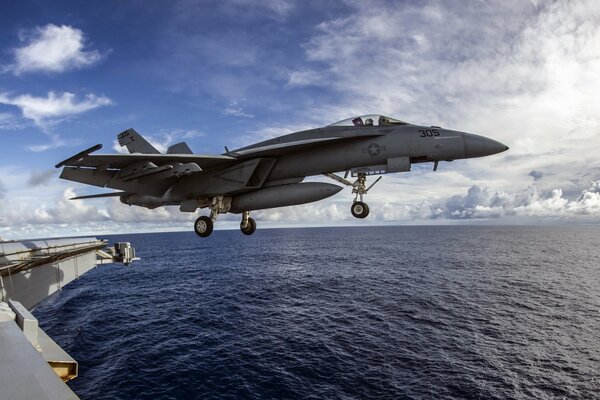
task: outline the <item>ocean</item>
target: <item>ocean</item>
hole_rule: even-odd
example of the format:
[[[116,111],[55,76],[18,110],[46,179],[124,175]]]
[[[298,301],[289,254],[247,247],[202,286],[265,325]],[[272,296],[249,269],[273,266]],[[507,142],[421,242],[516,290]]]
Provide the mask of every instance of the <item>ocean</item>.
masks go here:
[[[99,266],[42,303],[34,310],[44,330],[79,362],[80,376],[68,384],[83,399],[574,399],[600,399],[600,227],[409,226],[403,227],[260,229],[249,238],[236,231],[215,231],[210,238],[200,239],[193,233],[135,234],[105,237],[111,241],[131,241],[142,260],[127,267],[119,265]]]

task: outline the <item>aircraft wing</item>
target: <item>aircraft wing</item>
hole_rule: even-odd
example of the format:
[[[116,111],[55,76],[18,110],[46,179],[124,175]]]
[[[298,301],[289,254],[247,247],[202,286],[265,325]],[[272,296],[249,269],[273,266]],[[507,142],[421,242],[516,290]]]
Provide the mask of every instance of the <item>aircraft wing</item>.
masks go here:
[[[191,174],[198,173],[213,167],[226,167],[237,162],[236,158],[224,155],[172,154],[114,154],[92,155],[91,153],[100,149],[102,145],[96,145],[73,156],[57,164],[56,168],[64,167],[60,177],[67,180],[103,187],[109,187],[135,193],[148,191],[161,194],[172,184],[172,179]]]
[[[121,169],[133,163],[141,161],[152,162],[158,166],[167,165],[175,163],[195,163],[202,169],[226,164],[231,161],[236,161],[234,157],[219,155],[204,155],[196,154],[192,155],[170,154],[108,154],[106,155],[90,155],[72,164],[65,164],[70,166],[91,167],[100,167],[105,166],[109,168]]]
[[[142,162],[150,162],[158,166],[170,165],[176,163],[182,164],[193,163],[197,164],[201,169],[224,165],[237,160],[233,157],[222,155],[179,154],[114,154],[98,155],[82,154],[83,152],[56,165],[57,168],[64,166],[96,168],[122,169],[132,164]]]

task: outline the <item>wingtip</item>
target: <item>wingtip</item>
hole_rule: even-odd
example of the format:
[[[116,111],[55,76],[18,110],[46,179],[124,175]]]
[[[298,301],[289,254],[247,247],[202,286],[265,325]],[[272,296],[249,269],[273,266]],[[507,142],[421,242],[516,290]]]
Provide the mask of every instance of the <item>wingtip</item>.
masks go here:
[[[96,144],[96,145],[89,148],[55,165],[55,168],[59,168],[66,165],[68,163],[82,158],[92,153],[101,149],[102,148],[102,144]]]

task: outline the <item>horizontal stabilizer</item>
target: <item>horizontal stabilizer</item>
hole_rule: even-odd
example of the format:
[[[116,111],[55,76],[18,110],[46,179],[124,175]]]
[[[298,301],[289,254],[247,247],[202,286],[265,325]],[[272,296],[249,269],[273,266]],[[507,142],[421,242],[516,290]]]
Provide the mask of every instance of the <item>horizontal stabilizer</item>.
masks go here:
[[[193,152],[188,145],[184,142],[180,142],[171,146],[167,149],[167,154],[193,154]]]
[[[75,155],[55,165],[55,168],[59,168],[63,166],[71,164],[82,160],[90,154],[102,148],[102,144],[98,144],[96,145],[78,153]]]
[[[117,135],[118,141],[121,146],[126,146],[129,152],[129,153],[154,154],[160,154],[160,152],[138,133],[133,129],[131,128]]]
[[[130,194],[127,192],[112,192],[108,193],[104,193],[92,195],[82,196],[77,196],[69,199],[72,200],[87,199],[98,198],[115,197],[127,194]]]

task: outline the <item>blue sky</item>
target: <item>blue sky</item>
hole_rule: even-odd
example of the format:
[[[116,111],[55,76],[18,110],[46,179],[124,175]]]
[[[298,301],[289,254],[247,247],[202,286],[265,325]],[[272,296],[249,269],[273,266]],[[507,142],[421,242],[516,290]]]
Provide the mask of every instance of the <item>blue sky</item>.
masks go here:
[[[193,215],[179,213],[176,208],[150,211],[120,204],[117,199],[68,202],[68,196],[95,193],[99,190],[58,180],[53,164],[98,142],[104,144],[103,152],[116,152],[115,135],[132,126],[161,148],[184,139],[196,153],[222,152],[223,146],[235,147],[296,130],[320,126],[358,114],[381,113],[412,122],[441,126],[487,135],[510,145],[511,151],[493,157],[443,164],[435,174],[422,165],[409,174],[386,176],[369,197],[372,213],[369,223],[597,223],[600,213],[600,167],[595,150],[600,144],[600,110],[597,98],[600,86],[600,10],[593,1],[510,1],[492,3],[480,1],[333,1],[233,0],[225,1],[120,2],[34,1],[6,2],[0,16],[0,235],[13,237],[152,230],[189,229]],[[345,191],[322,203],[255,213],[263,226],[355,224],[348,212],[351,195]],[[236,227],[238,217],[225,217],[220,227]]]
[[[82,54],[91,59],[89,64],[67,66],[62,72],[42,69],[0,75],[2,92],[15,96],[23,94],[44,98],[52,90],[59,96],[65,92],[73,93],[80,102],[89,94],[110,100],[110,105],[103,105],[67,121],[46,128],[48,135],[59,135],[67,144],[59,152],[68,155],[71,147],[111,138],[126,127],[135,126],[138,131],[152,135],[173,130],[191,130],[211,134],[210,140],[198,141],[198,151],[220,151],[231,139],[298,113],[298,104],[313,103],[315,97],[328,97],[328,91],[317,88],[294,88],[287,85],[288,71],[297,68],[302,59],[302,43],[308,40],[311,26],[321,22],[310,15],[319,15],[321,19],[341,11],[346,7],[295,10],[295,7],[266,2],[264,7],[241,1],[215,6],[221,2],[175,2],[170,5],[160,2],[122,2],[83,3],[79,2],[35,3],[20,2],[13,4],[2,16],[2,58],[5,66],[13,62],[15,49],[30,43],[51,25],[70,29],[82,34]],[[24,148],[49,142],[31,120],[14,123],[30,125],[12,137],[14,146]],[[37,154],[41,166],[51,164],[59,153]],[[13,107],[4,105],[1,112],[19,114]],[[17,161],[21,156],[12,153],[7,162]],[[289,23],[289,20],[303,20],[303,24]]]

